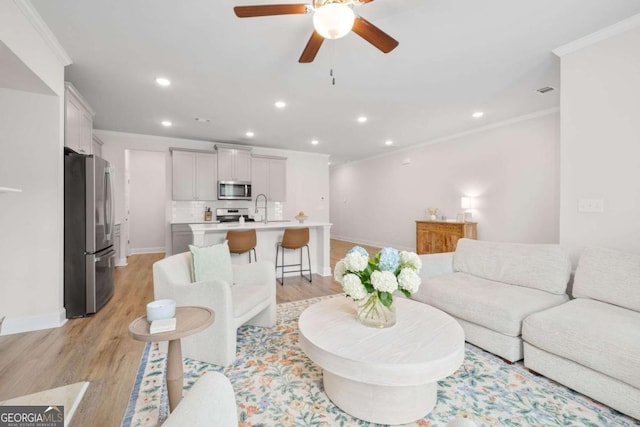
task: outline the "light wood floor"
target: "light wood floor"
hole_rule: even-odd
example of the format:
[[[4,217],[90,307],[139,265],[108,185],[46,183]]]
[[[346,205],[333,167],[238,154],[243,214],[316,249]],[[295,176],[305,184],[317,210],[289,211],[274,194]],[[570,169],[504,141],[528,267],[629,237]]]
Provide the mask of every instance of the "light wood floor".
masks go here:
[[[127,267],[116,268],[115,277],[115,293],[113,299],[97,314],[87,318],[70,320],[61,328],[26,333],[0,337],[0,401],[81,381],[90,381],[90,385],[73,419],[72,426],[119,426],[126,408],[144,344],[128,337],[128,325],[131,320],[145,313],[145,304],[153,299],[153,291],[151,267],[154,262],[163,258],[163,254],[129,256]],[[277,285],[277,299],[279,303],[333,294],[342,292],[341,286],[330,278],[314,275],[312,283],[296,276],[286,277],[284,286]],[[354,245],[346,242],[331,240],[331,267]],[[373,256],[379,248],[364,246]]]

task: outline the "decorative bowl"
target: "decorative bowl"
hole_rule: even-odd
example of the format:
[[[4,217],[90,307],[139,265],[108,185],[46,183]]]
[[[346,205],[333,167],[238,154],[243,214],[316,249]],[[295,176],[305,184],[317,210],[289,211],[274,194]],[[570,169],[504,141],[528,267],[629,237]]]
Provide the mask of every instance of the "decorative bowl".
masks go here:
[[[162,299],[148,303],[146,307],[147,311],[147,320],[150,322],[156,320],[167,319],[175,317],[176,305],[175,300],[167,299]]]
[[[295,215],[295,219],[297,219],[299,223],[304,223],[305,220],[308,219],[308,216],[304,215],[304,216],[297,215],[296,217]]]

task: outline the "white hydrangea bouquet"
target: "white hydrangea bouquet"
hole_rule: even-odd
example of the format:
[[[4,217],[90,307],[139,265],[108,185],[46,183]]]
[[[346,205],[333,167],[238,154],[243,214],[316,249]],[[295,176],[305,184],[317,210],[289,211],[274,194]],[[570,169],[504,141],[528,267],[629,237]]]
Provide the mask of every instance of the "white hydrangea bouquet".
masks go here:
[[[395,322],[395,307],[393,303],[393,293],[398,290],[408,297],[417,291],[421,283],[419,272],[423,264],[415,252],[399,251],[393,248],[383,248],[375,257],[371,258],[366,250],[359,246],[355,246],[336,265],[334,271],[335,280],[342,284],[345,294],[359,303],[357,314],[358,319],[366,325],[382,328],[392,326]]]

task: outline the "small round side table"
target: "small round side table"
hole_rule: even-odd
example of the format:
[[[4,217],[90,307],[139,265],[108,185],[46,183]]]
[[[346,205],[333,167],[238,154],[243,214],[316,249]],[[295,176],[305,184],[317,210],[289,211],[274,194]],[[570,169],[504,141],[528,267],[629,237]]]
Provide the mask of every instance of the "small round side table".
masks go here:
[[[138,317],[129,324],[129,334],[133,339],[146,342],[168,341],[167,364],[167,371],[166,378],[169,406],[171,413],[182,399],[183,383],[183,373],[181,343],[180,339],[199,332],[210,326],[214,321],[215,315],[212,310],[204,307],[187,306],[183,307],[176,307],[176,329],[172,331],[150,334],[149,329],[150,324],[145,316]]]

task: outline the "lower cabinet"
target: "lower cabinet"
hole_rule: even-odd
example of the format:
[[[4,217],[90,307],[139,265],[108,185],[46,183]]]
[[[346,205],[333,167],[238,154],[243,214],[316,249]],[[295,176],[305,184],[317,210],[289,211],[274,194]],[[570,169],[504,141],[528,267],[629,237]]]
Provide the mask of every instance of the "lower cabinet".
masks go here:
[[[193,235],[191,230],[188,224],[173,224],[172,227],[172,255],[189,251],[189,245],[193,243]]]
[[[424,254],[450,252],[455,251],[458,239],[463,238],[477,239],[477,223],[473,222],[455,223],[451,222],[431,221],[416,221],[416,250],[417,254]]]

